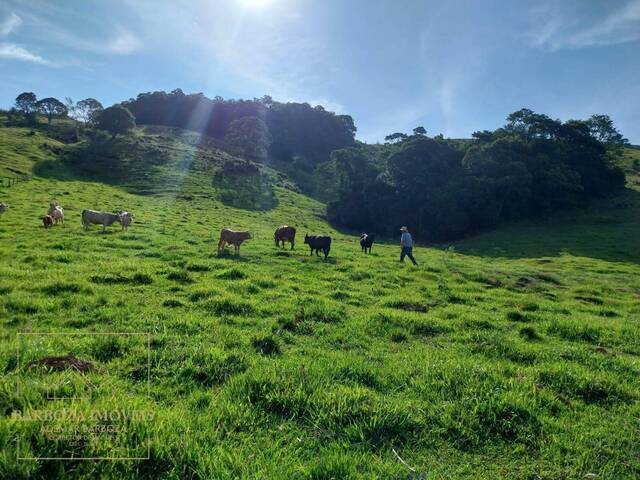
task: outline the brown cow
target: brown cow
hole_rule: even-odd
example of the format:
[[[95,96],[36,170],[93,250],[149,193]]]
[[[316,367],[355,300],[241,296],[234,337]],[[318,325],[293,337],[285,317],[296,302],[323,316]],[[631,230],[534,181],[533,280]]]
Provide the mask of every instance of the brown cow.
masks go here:
[[[224,249],[226,244],[230,244],[234,245],[235,253],[237,255],[239,255],[240,246],[243,241],[253,238],[252,237],[251,233],[247,231],[235,231],[225,228],[223,228],[220,233],[220,238],[218,246],[218,253],[220,254]]]
[[[285,241],[289,241],[291,244],[291,250],[294,250],[294,245],[296,230],[294,227],[284,225],[279,227],[275,230],[274,237],[276,246],[279,246],[280,242],[282,242],[282,248],[284,248]]]
[[[43,224],[45,229],[48,228],[52,227],[54,224],[54,220],[52,216],[50,215],[46,215],[42,218]]]

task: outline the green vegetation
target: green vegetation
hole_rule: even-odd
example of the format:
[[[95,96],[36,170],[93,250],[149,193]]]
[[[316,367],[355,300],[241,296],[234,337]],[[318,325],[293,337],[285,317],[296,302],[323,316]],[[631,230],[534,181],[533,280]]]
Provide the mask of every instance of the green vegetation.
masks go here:
[[[342,227],[389,235],[403,224],[410,225],[419,239],[431,241],[459,239],[474,233],[488,230],[509,221],[533,218],[584,205],[595,199],[607,197],[622,190],[625,182],[624,173],[616,164],[627,142],[615,128],[610,118],[603,115],[595,115],[584,121],[572,120],[563,122],[523,109],[509,115],[505,126],[494,131],[475,132],[471,141],[445,139],[440,135],[429,139],[424,128],[416,127],[412,136],[398,133],[386,137],[395,149],[382,162],[372,161],[373,151],[366,145],[334,151],[325,169],[336,186],[328,205],[329,220]]]
[[[640,473],[640,449],[637,439],[640,381],[640,257],[637,247],[640,237],[637,150],[627,149],[623,160],[630,188],[623,194],[587,209],[513,225],[453,245],[447,250],[416,247],[420,267],[399,264],[396,241],[374,244],[372,255],[362,255],[356,237],[337,232],[324,221],[325,206],[277,183],[272,187],[278,203],[265,210],[238,209],[220,202],[214,173],[235,158],[216,149],[214,140],[177,129],[147,127],[113,140],[103,137],[65,147],[40,128],[33,132],[28,128],[0,128],[0,171],[35,172],[34,179],[0,191],[0,200],[12,206],[0,219],[0,409],[0,477],[5,478],[382,478],[582,478],[589,472],[604,478],[636,478]],[[111,444],[76,447],[62,441],[46,441],[39,431],[11,417],[12,412],[45,403],[41,375],[64,375],[17,369],[17,332],[111,332],[150,333],[151,359],[151,402],[157,417],[146,426],[131,422],[132,435]],[[85,409],[104,405],[106,385],[114,387],[120,407],[132,409],[145,403],[146,353],[122,338],[87,341],[75,354],[104,367],[84,375],[100,387]],[[81,462],[16,460],[16,436],[21,436],[21,455],[110,455],[116,447],[132,447],[145,430],[151,434],[150,460]],[[334,239],[328,263],[311,256],[299,240],[296,250],[275,248],[272,239],[274,227],[283,223],[297,226],[299,233],[329,233]],[[106,234],[80,228],[80,212],[84,207],[134,212],[135,220],[127,233],[112,225]],[[250,228],[255,238],[243,244],[241,257],[214,254],[220,228]],[[53,199],[65,207],[66,224],[44,231],[39,220]],[[35,387],[15,393],[18,373]],[[78,375],[64,386],[66,394],[80,388]]]

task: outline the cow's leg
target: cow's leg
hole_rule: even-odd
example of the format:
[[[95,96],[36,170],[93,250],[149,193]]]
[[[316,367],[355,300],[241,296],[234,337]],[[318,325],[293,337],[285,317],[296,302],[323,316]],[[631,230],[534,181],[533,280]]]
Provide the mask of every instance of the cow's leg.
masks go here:
[[[293,250],[294,248],[294,242],[295,241],[291,240],[291,248],[289,249]]]

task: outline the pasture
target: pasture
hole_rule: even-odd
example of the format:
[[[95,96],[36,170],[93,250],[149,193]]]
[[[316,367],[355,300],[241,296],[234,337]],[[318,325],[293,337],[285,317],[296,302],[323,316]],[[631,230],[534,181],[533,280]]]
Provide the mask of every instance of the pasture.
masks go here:
[[[166,181],[140,179],[135,189],[73,175],[42,142],[42,132],[30,136],[25,129],[1,129],[0,167],[37,173],[32,180],[0,190],[0,199],[11,207],[0,219],[0,408],[0,478],[356,478],[405,479],[468,478],[583,478],[590,472],[601,478],[637,478],[640,474],[639,405],[640,377],[640,190],[630,169],[627,193],[585,210],[513,225],[441,249],[418,246],[413,252],[420,265],[399,264],[397,239],[374,243],[370,256],[361,253],[358,236],[336,231],[324,221],[324,205],[290,190],[276,186],[277,205],[269,211],[240,210],[221,203],[204,173],[183,169]],[[150,334],[151,402],[156,416],[148,425],[150,460],[108,461],[17,460],[19,454],[103,456],[135,439],[133,434],[112,443],[76,448],[62,441],[47,442],[38,430],[11,417],[14,411],[45,404],[41,388],[15,390],[18,372],[28,379],[33,373],[18,370],[16,355],[19,332],[142,332]],[[147,355],[115,340],[89,344],[81,357],[106,364],[109,371],[88,373],[94,383],[112,382],[123,407],[138,405],[145,397]],[[83,208],[132,211],[136,218],[126,233],[116,223],[102,235],[100,226],[83,231],[79,216]],[[255,238],[243,243],[240,256],[216,254],[219,230],[224,227],[250,230]],[[334,240],[328,260],[309,255],[304,234],[330,234]],[[297,227],[296,249],[274,247],[273,230],[282,223]],[[65,225],[45,230],[40,219],[54,199],[65,208]],[[88,409],[102,401],[98,394],[82,407]]]

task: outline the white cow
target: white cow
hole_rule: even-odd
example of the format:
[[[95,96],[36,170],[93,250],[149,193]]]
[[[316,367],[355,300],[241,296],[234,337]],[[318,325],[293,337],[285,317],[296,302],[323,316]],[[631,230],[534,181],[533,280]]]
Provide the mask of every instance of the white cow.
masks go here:
[[[50,206],[48,211],[48,215],[49,215],[54,219],[55,223],[56,224],[60,223],[64,224],[64,211],[62,207],[56,203],[50,203]]]
[[[106,229],[106,227],[111,225],[115,222],[122,223],[120,215],[114,213],[94,211],[93,210],[86,209],[82,211],[82,223],[85,228],[89,228],[90,225],[95,224],[99,224],[103,225],[103,233]]]
[[[120,221],[123,230],[127,230],[133,219],[133,214],[129,212],[121,212],[120,214],[119,212]]]

